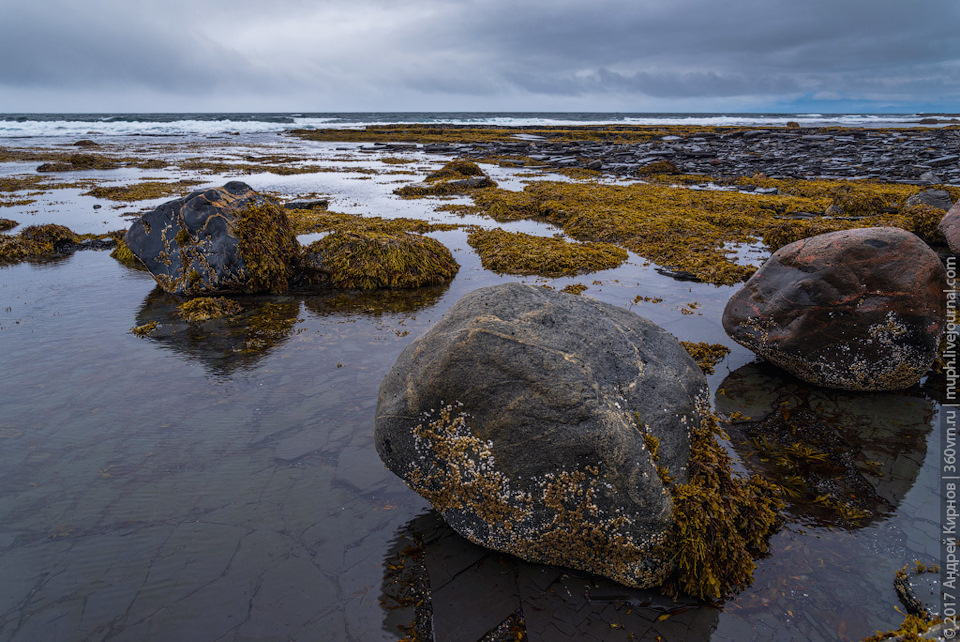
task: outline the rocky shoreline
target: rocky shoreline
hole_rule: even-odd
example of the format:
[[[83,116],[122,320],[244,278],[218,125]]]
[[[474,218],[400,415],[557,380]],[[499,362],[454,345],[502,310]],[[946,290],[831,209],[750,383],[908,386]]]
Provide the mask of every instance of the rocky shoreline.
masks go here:
[[[772,178],[795,178],[818,179],[859,178],[906,184],[960,183],[960,129],[950,127],[938,129],[825,129],[771,128],[748,130],[737,128],[704,128],[669,133],[651,141],[631,143],[611,143],[594,140],[552,140],[547,136],[520,133],[512,140],[424,144],[423,151],[477,159],[500,156],[521,156],[553,168],[578,168],[623,176],[634,176],[643,168],[659,161],[670,161],[681,173],[707,175],[713,177],[748,176],[760,172]],[[383,143],[383,147],[407,147],[404,143]]]

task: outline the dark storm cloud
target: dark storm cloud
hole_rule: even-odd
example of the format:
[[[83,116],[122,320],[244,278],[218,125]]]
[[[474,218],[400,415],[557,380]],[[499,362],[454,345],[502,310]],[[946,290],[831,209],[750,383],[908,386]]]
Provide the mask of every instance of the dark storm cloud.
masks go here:
[[[946,109],[960,101],[960,48],[955,46],[960,4],[955,0],[742,0],[728,3],[711,0],[528,0],[390,1],[220,0],[65,1],[33,2],[17,0],[0,25],[0,56],[9,63],[0,66],[0,87],[53,90],[93,86],[116,92],[139,86],[188,98],[198,92],[220,91],[249,96],[306,97],[334,108],[369,106],[373,109],[419,106],[427,110],[445,96],[449,107],[462,97],[466,108],[480,97],[507,110],[514,101],[574,97],[602,105],[610,95],[647,109],[661,100],[672,106],[722,100],[774,105],[820,94],[886,105],[941,104]]]

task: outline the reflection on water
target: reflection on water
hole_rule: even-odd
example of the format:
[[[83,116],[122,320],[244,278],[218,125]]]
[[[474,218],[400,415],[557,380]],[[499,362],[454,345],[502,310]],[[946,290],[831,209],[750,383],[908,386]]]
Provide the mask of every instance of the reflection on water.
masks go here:
[[[384,630],[398,637],[427,640],[431,627],[434,640],[515,640],[522,631],[530,642],[638,640],[706,641],[717,625],[720,609],[690,600],[676,602],[653,591],[631,589],[605,579],[570,570],[531,563],[472,544],[450,528],[435,511],[430,511],[410,521],[398,530],[385,559],[380,601],[384,608]]]
[[[746,465],[781,486],[791,514],[815,524],[860,528],[890,514],[914,484],[926,454],[926,441],[936,409],[934,403],[919,392],[883,393],[856,393],[828,390],[805,384],[767,363],[750,363],[727,375],[716,395],[716,409],[731,418],[726,427],[732,443]]]
[[[185,301],[156,287],[145,299],[136,316],[136,326],[157,322],[156,330],[148,337],[177,352],[199,360],[214,374],[226,375],[235,370],[252,367],[271,350],[290,337],[298,320],[300,302],[297,298],[281,296],[254,296],[238,297],[234,300],[241,305],[243,311],[238,315],[199,322],[188,322],[180,318],[176,307]]]
[[[157,322],[156,328],[147,338],[189,358],[198,360],[213,374],[224,377],[237,370],[250,369],[297,332],[297,325],[303,322],[301,315],[302,307],[318,317],[357,314],[377,318],[382,316],[416,312],[435,304],[450,287],[446,285],[408,290],[382,290],[365,292],[333,290],[319,294],[305,295],[239,296],[232,299],[242,307],[242,312],[232,316],[196,322],[182,320],[177,309],[185,300],[155,288],[146,296],[136,316],[136,326]],[[406,336],[408,331],[398,330],[398,335]]]
[[[449,283],[441,285],[414,289],[377,290],[373,291],[348,291],[332,290],[304,298],[305,307],[316,315],[323,316],[352,313],[379,316],[386,314],[411,313],[436,304],[449,288]]]

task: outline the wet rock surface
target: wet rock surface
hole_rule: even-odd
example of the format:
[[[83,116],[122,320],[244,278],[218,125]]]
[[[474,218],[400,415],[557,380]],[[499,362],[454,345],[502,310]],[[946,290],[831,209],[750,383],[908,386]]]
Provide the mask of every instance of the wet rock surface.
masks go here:
[[[299,246],[283,210],[275,203],[241,182],[233,181],[221,187],[195,191],[184,197],[165,203],[133,223],[124,238],[131,252],[148,268],[160,287],[171,294],[186,295],[229,293],[285,292],[294,271],[294,262],[299,253]]]
[[[556,142],[546,139],[466,144],[433,143],[425,146],[426,151],[479,157],[521,154],[552,168],[584,168],[625,176],[636,176],[645,166],[668,160],[682,173],[715,176],[749,176],[761,171],[772,178],[859,178],[916,184],[929,184],[922,176],[935,171],[935,183],[960,183],[960,129],[854,129],[768,128],[748,131],[736,130],[700,131],[687,136],[665,135],[656,141],[632,144],[615,144],[598,141],[572,141]]]
[[[706,384],[701,371],[675,338],[660,327],[622,308],[533,286],[510,284],[479,289],[462,298],[428,333],[406,348],[380,387],[375,434],[377,449],[386,466],[432,503],[452,527],[472,541],[528,560],[582,569],[636,587],[657,586],[670,567],[651,554],[672,524],[672,503],[656,466],[661,466],[678,484],[688,481],[689,431],[700,423],[699,404]]]
[[[898,390],[911,386],[927,373],[936,356],[946,317],[946,272],[937,254],[915,235],[896,228],[871,228],[840,231],[804,239],[778,249],[727,303],[721,322],[729,337],[803,380],[826,387],[862,391]]]
[[[949,249],[955,254],[960,254],[960,202],[952,206],[941,220],[938,226],[939,231],[943,234],[947,242]]]

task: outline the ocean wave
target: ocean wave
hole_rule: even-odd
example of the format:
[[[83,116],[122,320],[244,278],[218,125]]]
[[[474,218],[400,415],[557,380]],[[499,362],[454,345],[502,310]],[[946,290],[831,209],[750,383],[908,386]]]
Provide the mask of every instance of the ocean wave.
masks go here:
[[[52,137],[56,138],[134,136],[217,136],[233,134],[269,134],[296,128],[343,128],[393,124],[439,124],[525,126],[559,126],[629,124],[635,125],[772,126],[783,126],[792,120],[806,127],[839,126],[878,126],[917,125],[923,114],[828,114],[810,113],[780,114],[666,113],[507,113],[501,112],[471,113],[449,112],[373,113],[299,113],[248,114],[0,114],[0,138],[29,137]]]

